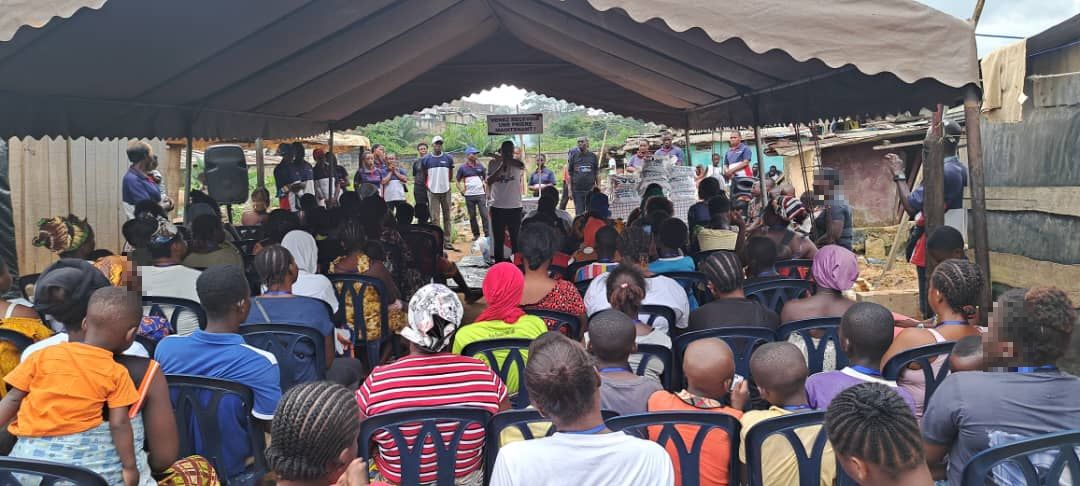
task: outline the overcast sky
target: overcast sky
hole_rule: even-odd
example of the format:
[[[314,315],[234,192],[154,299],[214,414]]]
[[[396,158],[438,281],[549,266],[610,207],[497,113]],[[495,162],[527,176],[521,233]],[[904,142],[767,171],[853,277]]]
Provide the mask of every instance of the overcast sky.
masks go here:
[[[1080,0],[987,0],[976,33],[1027,37],[1038,33],[1080,13]],[[505,85],[470,96],[466,100],[488,104],[513,105],[521,102],[525,95],[525,91],[511,86]],[[970,18],[977,0],[914,0],[962,19]],[[976,37],[980,57],[996,48],[1018,41],[1011,39],[1002,39],[983,37]]]

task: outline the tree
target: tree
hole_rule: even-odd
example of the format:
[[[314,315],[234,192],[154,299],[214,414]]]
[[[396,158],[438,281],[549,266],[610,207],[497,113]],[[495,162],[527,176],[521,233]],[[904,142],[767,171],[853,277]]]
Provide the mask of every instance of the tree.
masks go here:
[[[361,127],[360,132],[369,138],[373,144],[378,143],[386,147],[387,152],[401,153],[412,149],[416,143],[425,137],[412,117],[402,116],[396,118]]]
[[[448,126],[444,133],[445,145],[446,150],[451,151],[461,151],[470,146],[474,147],[484,154],[494,153],[496,149],[497,138],[488,135],[486,120],[480,119],[466,125],[452,125]]]

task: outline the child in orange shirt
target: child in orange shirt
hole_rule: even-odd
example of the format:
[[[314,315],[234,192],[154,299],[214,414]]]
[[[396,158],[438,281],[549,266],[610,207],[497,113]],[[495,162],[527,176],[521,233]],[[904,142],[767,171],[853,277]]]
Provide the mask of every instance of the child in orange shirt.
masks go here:
[[[706,411],[731,415],[737,420],[742,418],[742,412],[749,400],[749,390],[745,380],[733,387],[735,372],[734,355],[726,342],[718,338],[706,338],[694,341],[688,345],[683,357],[683,373],[687,382],[687,388],[677,393],[659,391],[650,396],[648,403],[648,412],[671,411]],[[725,486],[729,484],[732,439],[737,441],[739,437],[730,438],[726,432],[717,429],[709,432],[698,455],[700,484],[720,485]],[[678,425],[677,429],[685,445],[693,444],[700,426],[692,425]],[[666,448],[675,466],[676,486],[681,485],[681,468],[677,451],[673,441],[668,441]],[[654,439],[660,434],[660,426],[649,427],[649,436]],[[723,405],[722,400],[731,392],[730,406]]]
[[[90,298],[83,326],[86,331],[84,341],[61,343],[34,353],[4,378],[13,387],[0,403],[0,423],[6,424],[16,417],[8,430],[20,439],[10,456],[50,460],[85,467],[101,475],[111,484],[137,485],[139,481],[129,409],[140,398],[127,370],[112,358],[131,345],[141,318],[141,305],[138,293],[115,287],[105,287],[94,292]],[[108,426],[102,421],[102,408],[108,406]]]

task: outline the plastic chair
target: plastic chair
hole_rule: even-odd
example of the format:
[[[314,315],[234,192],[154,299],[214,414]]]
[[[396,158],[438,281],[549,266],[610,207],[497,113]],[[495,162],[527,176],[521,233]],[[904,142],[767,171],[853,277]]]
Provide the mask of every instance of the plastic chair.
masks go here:
[[[266,448],[264,433],[252,423],[253,393],[247,386],[232,381],[189,375],[167,374],[166,378],[170,391],[179,438],[180,457],[198,454],[208,459],[214,466],[220,478],[224,479],[242,471],[227,471],[222,461],[224,457],[223,430],[229,424],[223,422],[229,419],[228,414],[221,414],[223,400],[228,396],[235,408],[233,416],[247,422],[242,424],[248,436],[250,451],[254,458],[253,472],[257,475],[263,475],[268,471],[263,453]]]
[[[526,314],[535,316],[545,320],[548,324],[549,329],[558,331],[566,335],[573,340],[579,340],[582,338],[580,317],[572,314],[561,312],[548,310],[525,308]],[[554,322],[554,327],[550,324]]]
[[[20,292],[24,299],[32,303],[34,300],[34,292],[31,290],[40,276],[39,272],[33,274],[23,275],[18,278],[18,283]]]
[[[426,443],[432,444],[430,455],[434,453],[437,463],[437,485],[454,485],[457,453],[466,429],[473,423],[484,429],[491,415],[487,410],[464,407],[438,407],[391,412],[368,417],[362,422],[359,437],[359,456],[367,461],[373,457],[372,438],[380,431],[386,431],[393,439],[397,452],[402,474],[400,484],[420,484],[421,457]],[[450,433],[444,429],[441,434],[438,426],[457,422],[449,441],[445,440],[443,433]],[[415,429],[419,425],[420,429],[407,435],[403,428]]]
[[[920,365],[921,370],[910,370],[914,372],[921,372],[925,378],[924,405],[928,404],[931,397],[937,388],[950,372],[949,360],[947,358],[955,345],[955,342],[947,341],[917,347],[898,353],[887,361],[882,369],[883,379],[896,381],[909,364],[916,363]],[[935,375],[932,366],[932,361],[939,356],[943,358],[939,369]]]
[[[680,271],[676,272],[663,272],[659,274],[670,278],[676,281],[687,291],[688,297],[693,296],[699,306],[703,305],[713,300],[713,295],[708,289],[706,276],[700,272],[691,272]]]
[[[774,264],[774,268],[788,279],[795,279],[812,280],[812,259],[788,259],[778,261]]]
[[[658,318],[664,318],[668,324],[669,336],[671,333],[671,329],[675,328],[677,320],[676,316],[676,312],[673,308],[663,305],[642,305],[639,310],[639,317],[645,317],[643,322],[649,326],[655,328],[655,323]]]
[[[673,340],[675,377],[674,382],[676,387],[685,387],[685,379],[682,375],[682,360],[685,352],[690,343],[703,338],[716,338],[723,339],[729,346],[733,352],[736,372],[745,378],[750,379],[749,362],[752,354],[760,345],[774,341],[774,332],[769,328],[746,326],[707,329],[689,332],[680,335]]]
[[[817,486],[821,484],[822,460],[835,461],[835,455],[824,456],[823,452],[827,437],[823,424],[825,411],[808,411],[799,413],[794,413],[761,421],[754,425],[746,434],[747,481],[750,486],[763,486],[763,472],[762,451],[765,440],[774,435],[780,435],[786,439],[791,447],[798,466],[799,486]],[[811,426],[820,427],[808,453],[801,438],[796,434],[799,429]]]
[[[270,352],[275,356],[279,367],[281,392],[285,392],[294,385],[307,382],[326,380],[326,360],[325,337],[313,328],[291,324],[250,324],[241,326],[239,331],[248,345]]]
[[[180,319],[183,314],[194,313],[198,320],[198,326],[200,330],[206,330],[207,318],[205,311],[198,302],[186,299],[168,297],[148,296],[142,296],[143,312],[145,316],[159,316],[164,318],[169,321],[170,327],[170,332],[174,334],[178,332]]]
[[[1024,484],[1028,486],[1058,485],[1067,467],[1074,484],[1080,476],[1080,459],[1077,454],[1077,448],[1080,448],[1080,430],[1062,432],[1038,436],[987,449],[973,456],[964,467],[962,477],[962,486],[973,486],[993,483],[996,478],[996,484]],[[1040,467],[1035,465],[1030,456],[1037,453],[1042,454],[1056,454],[1049,466]],[[1018,483],[1021,475],[1024,483]]]
[[[675,382],[672,378],[675,371],[673,361],[673,354],[672,350],[662,345],[656,344],[638,344],[636,353],[643,356],[634,372],[640,376],[645,376],[649,359],[647,358],[655,358],[659,360],[663,363],[664,370],[660,377],[661,383],[665,390],[676,391],[672,387]]]
[[[710,432],[717,428],[726,431],[730,445],[729,470],[729,484],[738,484],[739,464],[740,422],[734,417],[724,413],[701,411],[680,411],[676,412],[654,412],[616,417],[605,421],[611,430],[622,430],[642,438],[646,438],[666,447],[669,442],[673,444],[677,457],[672,458],[680,472],[683,486],[697,486],[701,484],[700,471],[700,463],[701,451]],[[686,443],[676,427],[681,426],[698,427],[690,445]]]
[[[376,278],[360,275],[328,274],[339,305],[338,311],[334,316],[334,322],[344,323],[353,328],[353,339],[354,353],[359,359],[364,359],[368,370],[374,369],[381,361],[381,346],[391,341],[393,336],[389,328],[389,312],[387,298],[387,292],[382,282]],[[366,322],[364,318],[365,313],[364,300],[364,295],[369,288],[373,288],[379,297],[380,335],[379,339],[368,339]],[[346,302],[350,303],[353,310],[353,322],[346,322]]]
[[[258,240],[263,238],[264,230],[262,226],[234,226],[235,229],[240,238],[246,240]]]
[[[511,397],[511,404],[514,409],[521,409],[529,406],[528,394],[524,381],[524,372],[527,360],[522,352],[527,351],[532,340],[516,338],[508,338],[478,341],[468,344],[462,350],[461,355],[484,360],[496,373],[509,388],[511,371],[515,371],[517,380],[517,394]]]
[[[802,338],[807,351],[808,361],[808,373],[813,374],[823,371],[824,365],[824,358],[829,342],[832,342],[835,350],[835,369],[839,370],[847,365],[847,359],[841,347],[838,333],[841,319],[840,317],[824,317],[794,321],[780,326],[776,332],[776,341],[787,341],[792,334],[797,334]],[[815,347],[813,337],[810,331],[819,330],[825,331]]]
[[[81,486],[108,486],[107,481],[99,475],[88,469],[71,465],[38,460],[6,457],[0,457],[0,484],[7,485],[27,484],[25,478],[21,483],[14,474],[33,476],[39,479],[41,486],[51,486],[59,484],[73,484]]]
[[[537,438],[531,425],[538,424],[547,424],[540,437],[547,437],[552,435],[557,431],[549,418],[543,417],[536,409],[524,409],[522,410],[506,410],[491,416],[486,427],[485,449],[486,447],[485,464],[487,477],[490,478],[499,450],[502,446],[501,439],[502,432],[511,427],[516,428],[524,440],[531,440]],[[601,413],[604,420],[620,416],[616,412],[602,409]]]
[[[0,329],[0,341],[5,341],[10,343],[15,346],[20,354],[29,346],[34,342],[31,338],[20,332],[10,329]]]
[[[812,286],[810,281],[799,279],[775,279],[747,283],[743,289],[746,297],[755,300],[765,307],[774,311],[779,315],[786,301],[797,299],[809,294]]]

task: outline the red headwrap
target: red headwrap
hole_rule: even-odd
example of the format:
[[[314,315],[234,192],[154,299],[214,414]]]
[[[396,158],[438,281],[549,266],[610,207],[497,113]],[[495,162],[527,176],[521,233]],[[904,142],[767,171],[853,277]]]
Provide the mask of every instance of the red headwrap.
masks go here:
[[[524,288],[524,277],[521,271],[511,263],[501,262],[491,267],[483,280],[482,289],[487,306],[476,319],[476,321],[502,321],[508,323],[515,323],[524,313],[520,306]]]

